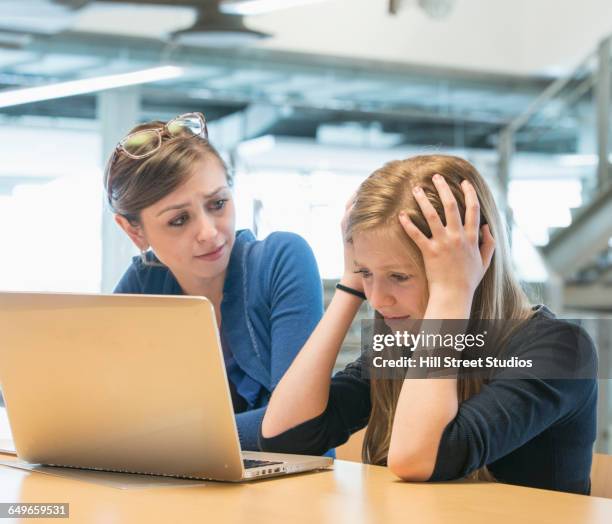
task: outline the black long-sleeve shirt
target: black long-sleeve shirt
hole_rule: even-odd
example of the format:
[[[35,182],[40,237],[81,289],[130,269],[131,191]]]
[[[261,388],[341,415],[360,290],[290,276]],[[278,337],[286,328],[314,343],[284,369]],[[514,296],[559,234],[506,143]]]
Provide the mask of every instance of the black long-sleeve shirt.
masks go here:
[[[593,445],[596,435],[597,383],[595,377],[578,379],[556,378],[507,378],[501,373],[482,387],[479,393],[460,404],[456,417],[447,425],[442,434],[431,481],[459,479],[485,465],[499,482],[585,494],[590,493],[590,473]],[[275,437],[265,438],[260,434],[260,445],[263,450],[318,455],[347,441],[350,435],[368,424],[371,409],[369,380],[362,373],[363,360],[358,359],[332,378],[328,405],[323,413]],[[576,326],[557,318],[544,306],[536,306],[533,318],[527,322],[526,327],[512,337],[505,351],[506,356],[556,358],[556,364],[571,366],[581,359],[596,358],[594,345],[582,328],[578,328],[582,336],[580,351],[576,346]]]

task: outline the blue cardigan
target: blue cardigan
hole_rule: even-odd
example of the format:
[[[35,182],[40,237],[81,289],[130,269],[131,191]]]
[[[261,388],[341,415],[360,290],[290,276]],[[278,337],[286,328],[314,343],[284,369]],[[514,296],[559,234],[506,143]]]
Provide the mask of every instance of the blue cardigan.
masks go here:
[[[248,229],[237,232],[226,275],[221,306],[222,322],[222,338],[227,343],[240,370],[247,375],[246,379],[234,384],[241,395],[248,397],[254,383],[261,385],[261,391],[250,410],[235,414],[242,449],[259,450],[258,439],[261,422],[271,393],[321,318],[323,311],[322,285],[314,255],[306,241],[296,234],[284,232],[273,233],[259,242]],[[144,265],[140,257],[135,257],[113,292],[120,293],[179,295],[183,293],[176,279],[167,267]],[[155,261],[154,254],[148,253],[148,258]]]

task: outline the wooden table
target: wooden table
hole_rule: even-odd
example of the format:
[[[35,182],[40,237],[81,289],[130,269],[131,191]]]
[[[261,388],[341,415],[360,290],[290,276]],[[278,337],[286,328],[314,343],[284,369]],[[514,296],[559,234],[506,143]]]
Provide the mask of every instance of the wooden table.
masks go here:
[[[352,523],[378,522],[475,524],[532,523],[571,524],[612,523],[612,500],[491,483],[406,483],[398,481],[386,468],[336,460],[333,470],[237,484],[204,481],[199,485],[120,489],[33,472],[28,472],[0,465],[0,502],[70,503],[70,519],[50,520],[46,522],[121,523],[187,523],[206,522],[277,523]],[[0,459],[9,460],[14,457],[0,454]]]

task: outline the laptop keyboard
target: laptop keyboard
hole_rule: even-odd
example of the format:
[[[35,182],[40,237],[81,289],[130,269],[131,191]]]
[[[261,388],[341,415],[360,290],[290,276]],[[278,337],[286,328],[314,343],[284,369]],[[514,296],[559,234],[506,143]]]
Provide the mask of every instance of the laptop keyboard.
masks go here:
[[[247,459],[243,459],[244,468],[247,469],[265,466],[275,465],[279,464],[283,464],[283,462],[269,461],[265,460]]]

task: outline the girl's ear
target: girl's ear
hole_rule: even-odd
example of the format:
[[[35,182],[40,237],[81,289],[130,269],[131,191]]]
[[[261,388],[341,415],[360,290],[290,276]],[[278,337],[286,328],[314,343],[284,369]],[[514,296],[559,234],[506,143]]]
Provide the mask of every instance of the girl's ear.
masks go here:
[[[133,242],[140,251],[144,251],[148,249],[149,245],[148,241],[147,241],[142,228],[139,224],[134,224],[129,221],[126,217],[118,214],[115,214],[114,218],[116,223],[123,229]]]

